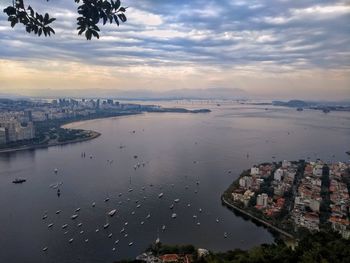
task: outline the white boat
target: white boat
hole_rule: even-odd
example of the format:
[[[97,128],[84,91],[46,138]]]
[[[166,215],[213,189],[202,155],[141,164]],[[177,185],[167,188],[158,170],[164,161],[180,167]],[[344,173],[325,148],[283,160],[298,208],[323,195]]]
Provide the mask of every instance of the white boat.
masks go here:
[[[92,207],[95,207],[96,205],[96,203],[94,201],[92,204]]]
[[[160,198],[162,198],[164,194],[162,193],[161,193],[157,196]]]
[[[107,197],[107,199],[106,197],[104,201],[107,202],[111,199]]]
[[[144,223],[144,221],[141,221],[141,225],[145,224]]]
[[[118,244],[119,242],[119,240],[117,240],[113,243]]]
[[[196,219],[198,217],[195,215],[193,215],[193,218]]]
[[[81,232],[80,230],[80,234],[83,234],[84,233],[83,229]]]
[[[114,209],[110,211],[109,210],[108,215],[112,217],[113,215],[114,217],[114,213],[115,214],[117,210],[115,209]]]
[[[54,170],[54,173],[58,173],[58,169],[56,167]]]
[[[52,224],[51,222],[49,225],[48,223],[48,228],[50,228],[54,226],[53,222]]]
[[[44,214],[42,218],[43,220],[47,218],[48,217],[45,213],[45,216]]]
[[[129,225],[128,224],[128,222],[125,222],[125,226]]]
[[[200,226],[200,222],[197,222],[197,225]]]
[[[62,211],[58,210],[57,209],[56,214],[58,214]]]
[[[72,238],[70,240],[69,238],[69,243],[71,243],[75,240]]]
[[[163,232],[164,230],[165,232],[166,227],[164,224],[162,227]]]
[[[124,236],[125,238],[128,237],[128,236],[127,232]]]
[[[200,207],[199,210],[200,214],[202,211],[202,209]]]
[[[219,219],[217,217],[216,222],[219,223]]]
[[[96,233],[99,232],[99,229],[96,229],[95,231]]]
[[[80,227],[84,224],[81,223],[78,223],[77,226]]]
[[[125,230],[123,227],[120,232],[121,233],[123,233]]]
[[[149,213],[146,217],[146,219],[149,219],[151,216]]]
[[[227,238],[227,233],[225,231],[224,236],[224,238]]]
[[[132,192],[134,190],[131,188],[127,190],[129,191],[127,192]]]
[[[78,208],[74,211],[77,212],[78,212],[82,209],[80,208]]]
[[[131,214],[134,215],[135,215],[135,211],[132,211]]]
[[[132,246],[133,244],[133,242],[131,242],[127,245]]]
[[[66,229],[68,226],[68,224],[64,224],[63,226],[62,224],[62,229]]]
[[[139,203],[136,207],[136,208],[140,208],[141,206]]]
[[[110,225],[111,224],[107,223],[103,225],[104,230],[105,229],[109,227]]]
[[[177,203],[181,200],[179,199],[175,199],[174,202]]]
[[[108,238],[111,238],[113,234],[111,232],[108,236]]]
[[[174,207],[174,204],[172,204],[168,207],[171,209],[175,208]]]
[[[116,248],[114,247],[113,246],[112,251],[116,251]]]
[[[72,220],[76,219],[78,216],[78,214],[73,214],[71,217]]]
[[[89,239],[85,239],[85,243],[88,243],[89,241]]]
[[[175,214],[174,212],[171,217],[174,218],[178,217],[177,216],[176,212]]]
[[[41,250],[46,251],[48,250],[48,247],[45,247]]]
[[[190,207],[191,205],[192,204],[188,204],[187,207]]]

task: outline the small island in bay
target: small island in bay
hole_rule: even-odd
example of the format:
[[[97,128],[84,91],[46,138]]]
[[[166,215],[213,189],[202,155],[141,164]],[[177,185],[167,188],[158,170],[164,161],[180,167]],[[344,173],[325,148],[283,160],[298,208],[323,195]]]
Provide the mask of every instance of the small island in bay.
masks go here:
[[[90,140],[100,136],[100,133],[88,130],[64,128],[64,125],[74,122],[103,118],[140,114],[145,112],[154,113],[209,113],[210,109],[195,109],[191,110],[183,108],[167,108],[156,105],[146,105],[130,103],[124,103],[111,99],[102,100],[100,99],[61,99],[49,101],[45,101],[0,99],[0,109],[3,113],[0,116],[0,153],[10,152],[24,150],[60,145]]]

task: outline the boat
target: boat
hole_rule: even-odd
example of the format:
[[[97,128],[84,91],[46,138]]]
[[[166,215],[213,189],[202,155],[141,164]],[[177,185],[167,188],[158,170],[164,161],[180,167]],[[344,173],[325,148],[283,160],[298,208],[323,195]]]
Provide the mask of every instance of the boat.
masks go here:
[[[106,197],[104,201],[107,202],[111,199],[108,197],[107,198]]]
[[[117,240],[113,243],[118,244],[119,242],[119,240]]]
[[[225,231],[224,236],[224,238],[227,238],[227,233]]]
[[[132,210],[131,215],[135,215],[135,211],[133,211]]]
[[[45,213],[45,216],[44,214],[42,218],[43,220],[47,218],[48,217]]]
[[[54,226],[53,222],[52,224],[51,222],[49,225],[48,223],[48,228],[50,228]]]
[[[112,251],[116,251],[116,248],[114,247],[113,246]]]
[[[84,224],[81,223],[78,223],[77,226],[80,227]]]
[[[202,211],[202,209],[200,207],[199,210],[200,214]]]
[[[195,215],[193,215],[193,218],[196,219],[198,217]]]
[[[60,214],[60,212],[62,211],[58,210],[57,209],[56,214]]]
[[[80,208],[78,208],[74,211],[77,212],[78,212],[82,209]]]
[[[162,227],[163,232],[164,230],[165,232],[166,227],[164,224]]]
[[[69,243],[71,243],[75,240],[72,238],[70,240],[69,238]]]
[[[174,202],[177,203],[181,200],[179,199],[175,199]]]
[[[107,223],[103,225],[103,228],[106,229],[111,225],[108,223]]]
[[[94,201],[92,204],[92,207],[95,207],[96,205],[96,203]]]
[[[197,226],[200,226],[200,222],[197,222]]]
[[[73,214],[71,217],[72,220],[76,219],[78,216],[78,214]]]
[[[89,239],[85,239],[85,243],[88,243],[89,241]]]
[[[131,242],[127,245],[132,246],[133,244],[133,242]]]
[[[146,217],[146,219],[149,219],[151,216],[149,213]]]
[[[96,233],[99,232],[99,229],[96,229],[95,231]]]
[[[58,174],[56,173],[58,173],[58,169],[56,167],[54,170],[54,173]]]
[[[161,193],[157,196],[160,198],[162,198],[164,194],[162,193]]]
[[[108,238],[111,238],[113,235],[111,232],[108,236]]]
[[[125,222],[125,226],[129,225],[128,224],[128,222]]]
[[[132,192],[133,190],[134,189],[130,188],[129,187],[128,192]]]
[[[17,178],[12,181],[14,184],[20,184],[26,182],[26,179],[24,178]]]
[[[68,234],[69,231],[65,231],[64,234],[64,235]]]
[[[62,224],[62,229],[66,229],[68,226],[68,224],[64,224],[63,226]]]
[[[121,233],[125,232],[125,229],[123,227],[120,232]]]
[[[174,204],[172,204],[168,207],[171,209],[175,208],[174,207]]]
[[[48,247],[45,247],[41,250],[46,251],[48,250]]]
[[[145,224],[144,223],[144,221],[141,221],[141,225]]]
[[[216,222],[219,223],[219,219],[217,217]]]
[[[115,209],[114,209],[110,211],[109,210],[108,215],[112,217],[113,215],[114,217],[114,213],[115,214],[117,210]]]
[[[127,232],[124,236],[125,238],[128,237],[128,236]]]
[[[136,207],[136,208],[140,208],[141,206],[139,203]]]
[[[177,216],[176,212],[175,214],[174,212],[171,217],[175,219]]]
[[[190,207],[191,205],[192,204],[188,204],[187,207]]]
[[[81,232],[80,230],[80,234],[83,234],[84,233],[83,229]]]

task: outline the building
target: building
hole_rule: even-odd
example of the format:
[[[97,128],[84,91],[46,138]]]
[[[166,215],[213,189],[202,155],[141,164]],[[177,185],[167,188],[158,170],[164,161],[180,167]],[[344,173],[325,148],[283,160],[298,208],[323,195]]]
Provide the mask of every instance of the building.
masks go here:
[[[2,127],[0,127],[0,146],[1,144],[5,144],[7,143],[6,136],[6,129]]]
[[[267,207],[268,203],[268,195],[265,193],[261,193],[263,194],[259,194],[257,197],[257,201],[256,202],[257,206],[261,207],[265,207],[263,208]]]
[[[279,181],[281,181],[284,173],[283,169],[280,168],[276,170],[274,174],[274,180]]]

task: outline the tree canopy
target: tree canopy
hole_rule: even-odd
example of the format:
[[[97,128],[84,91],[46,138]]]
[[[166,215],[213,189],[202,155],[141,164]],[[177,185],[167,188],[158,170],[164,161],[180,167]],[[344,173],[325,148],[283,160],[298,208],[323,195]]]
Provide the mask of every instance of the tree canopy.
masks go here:
[[[127,21],[126,13],[126,7],[123,7],[120,0],[73,0],[78,4],[77,11],[77,27],[78,35],[85,34],[86,39],[90,40],[94,37],[99,38],[100,34],[100,29],[98,25],[101,21],[104,26],[107,23],[114,23],[118,26],[122,23]],[[7,14],[11,27],[13,27],[19,23],[23,25],[28,33],[33,33],[38,36],[49,36],[56,33],[55,32],[51,25],[57,19],[50,16],[48,13],[40,14],[33,9],[29,4],[27,7],[23,0],[13,0],[11,5],[2,10]]]

